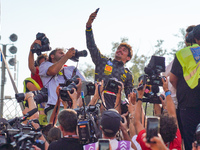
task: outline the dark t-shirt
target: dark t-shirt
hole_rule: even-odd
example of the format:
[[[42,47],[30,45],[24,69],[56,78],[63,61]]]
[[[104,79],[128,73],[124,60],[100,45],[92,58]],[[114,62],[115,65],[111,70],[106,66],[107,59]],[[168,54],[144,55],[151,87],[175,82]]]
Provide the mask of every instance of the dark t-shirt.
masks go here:
[[[52,142],[49,146],[48,150],[83,150],[83,145],[79,144],[79,139],[71,138],[62,138],[57,141]]]
[[[190,88],[187,84],[183,76],[183,72],[182,67],[177,58],[176,56],[175,58],[172,67],[171,71],[174,75],[178,77],[177,88],[177,92],[178,106],[179,108],[183,109],[187,107],[196,107],[200,105],[200,87],[198,86],[193,89]]]

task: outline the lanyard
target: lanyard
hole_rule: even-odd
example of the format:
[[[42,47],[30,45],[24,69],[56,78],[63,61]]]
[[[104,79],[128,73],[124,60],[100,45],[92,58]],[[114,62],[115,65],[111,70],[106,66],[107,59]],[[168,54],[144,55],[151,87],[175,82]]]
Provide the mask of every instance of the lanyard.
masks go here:
[[[78,135],[66,135],[63,137],[68,138],[69,137],[70,138],[74,137],[78,137]]]

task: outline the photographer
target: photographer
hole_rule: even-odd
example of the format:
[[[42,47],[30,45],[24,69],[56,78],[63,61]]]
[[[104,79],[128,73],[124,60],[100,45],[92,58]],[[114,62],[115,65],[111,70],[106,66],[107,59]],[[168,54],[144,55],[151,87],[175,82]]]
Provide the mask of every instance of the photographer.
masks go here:
[[[54,107],[56,103],[57,99],[56,88],[60,83],[65,83],[66,80],[71,78],[76,68],[73,66],[64,66],[68,59],[75,55],[75,51],[74,48],[69,49],[67,53],[65,54],[63,50],[58,48],[54,50],[49,54],[49,61],[46,61],[41,64],[39,68],[39,74],[42,80],[43,84],[48,90],[48,101],[45,110],[47,114],[47,120],[49,121],[51,115]],[[77,85],[77,87],[81,86],[81,80],[85,80],[85,78],[81,75],[79,71],[77,70],[75,73],[81,78],[78,78],[79,82]],[[76,88],[78,89],[77,93],[78,97],[79,99],[81,91],[79,90],[82,88]],[[62,105],[60,109],[64,109]]]
[[[160,133],[163,139],[163,140],[169,149],[179,149],[181,150],[181,135],[179,130],[178,127],[176,116],[175,106],[171,97],[170,92],[168,89],[168,82],[166,78],[166,82],[162,77],[163,86],[163,90],[165,91],[166,100],[167,104],[166,103],[167,110],[169,115],[161,115],[160,118]],[[138,96],[135,111],[135,117],[134,115],[135,120],[134,121],[136,132],[138,135],[136,140],[140,145],[142,149],[149,149],[145,144],[143,140],[144,139],[144,135],[146,132],[145,128],[144,127],[141,123],[140,120],[141,116],[140,115],[141,113],[143,96],[146,86],[145,84],[144,88],[138,91]],[[141,80],[140,85],[142,82]]]
[[[38,56],[36,61],[34,61],[34,53],[32,52],[32,48],[33,50],[35,44],[39,44],[41,47],[41,41],[39,40],[35,40],[31,46],[30,49],[28,60],[28,65],[29,69],[31,72],[31,78],[27,78],[25,79],[23,85],[24,83],[24,92],[34,91],[41,90],[41,89],[43,86],[41,79],[39,75],[39,65],[43,62],[47,60],[48,58],[46,54],[42,54],[39,56]],[[48,123],[47,124],[46,114],[44,112],[44,108],[46,104],[47,103],[40,103],[39,105],[38,103],[39,117],[40,125],[47,125]],[[23,115],[24,114],[29,111],[28,105],[25,102],[25,110],[23,111]]]
[[[112,150],[120,149],[121,148],[125,145],[126,149],[127,150],[135,148],[135,145],[130,142],[131,141],[129,136],[127,132],[127,122],[125,117],[123,115],[124,123],[120,122],[122,121],[122,118],[118,112],[114,109],[110,109],[105,111],[102,114],[102,116],[100,124],[100,128],[102,131],[103,137],[101,138],[105,139],[109,139],[110,141],[110,145]],[[98,146],[98,142],[94,143],[92,143],[84,146],[84,149],[87,150],[92,149],[97,150]],[[125,140],[117,141],[116,139],[116,135],[119,130],[122,130],[123,135],[125,139]],[[128,141],[125,141],[126,139]]]
[[[127,97],[131,90],[132,90],[134,81],[131,72],[126,68],[124,66],[132,57],[133,54],[131,46],[126,43],[122,43],[118,46],[117,51],[116,51],[114,60],[111,60],[111,58],[107,58],[103,55],[100,52],[96,45],[94,40],[92,28],[92,24],[97,14],[97,9],[95,12],[91,14],[86,24],[86,35],[87,47],[90,52],[92,59],[92,60],[95,65],[95,81],[99,81],[103,80],[106,85],[108,81],[111,78],[115,78],[119,81],[123,82],[124,86],[124,90]],[[116,96],[115,93],[105,90],[104,93],[106,94],[104,94],[106,105],[109,108],[114,108]]]
[[[57,141],[52,142],[49,146],[49,150],[82,150],[83,148],[84,147],[80,144],[79,143],[79,137],[76,132],[77,122],[77,115],[76,111],[75,111],[71,109],[64,109],[59,113],[58,117],[59,125],[60,123],[59,127],[61,130],[63,137]]]
[[[33,97],[34,97],[34,94],[31,92],[29,92],[25,94],[25,96],[24,100],[28,103],[29,107],[29,110],[34,110],[32,109],[37,108],[36,104]],[[34,119],[38,119],[39,117],[39,112],[37,112],[29,118],[30,120]]]
[[[182,123],[183,137],[184,141],[185,149],[192,149],[192,144],[195,131],[196,127],[200,121],[200,95],[199,76],[200,68],[198,67],[200,62],[199,56],[200,50],[200,25],[196,25],[191,32],[189,32],[186,38],[187,43],[191,44],[191,46],[186,47],[182,49],[177,52],[172,66],[170,77],[170,81],[174,87],[177,91],[176,95],[178,100],[178,105],[181,123]]]

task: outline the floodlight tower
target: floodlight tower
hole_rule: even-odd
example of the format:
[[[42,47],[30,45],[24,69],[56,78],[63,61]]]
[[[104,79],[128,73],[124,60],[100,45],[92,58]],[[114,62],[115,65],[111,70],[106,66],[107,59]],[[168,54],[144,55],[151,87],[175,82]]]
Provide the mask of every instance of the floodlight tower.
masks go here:
[[[0,118],[4,117],[3,116],[3,107],[4,93],[5,77],[5,63],[2,59],[2,66],[1,70],[2,68],[1,83],[1,92],[0,107]],[[0,42],[0,45],[2,45],[2,48],[3,54],[5,57],[6,59],[6,51],[7,45],[14,45],[12,44],[2,44]],[[9,38],[11,42],[16,42],[18,38],[16,34],[11,34]],[[12,54],[15,54],[17,51],[17,47],[13,46],[11,46],[9,50]],[[11,65],[15,65],[16,61],[17,60],[12,58],[9,60],[9,64]]]

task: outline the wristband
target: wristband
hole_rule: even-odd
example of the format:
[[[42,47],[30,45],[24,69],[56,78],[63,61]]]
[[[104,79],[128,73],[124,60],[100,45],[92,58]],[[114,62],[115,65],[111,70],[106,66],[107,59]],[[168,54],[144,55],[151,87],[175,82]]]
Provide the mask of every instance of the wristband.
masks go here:
[[[171,91],[167,90],[169,91],[165,92],[165,97],[168,97],[166,96],[171,95]]]
[[[139,101],[139,100],[143,102],[142,98],[137,98],[137,101]]]
[[[132,119],[134,119],[134,115],[133,114],[129,114],[129,118]]]
[[[25,99],[28,100],[28,98],[33,97],[32,95],[29,96]]]

